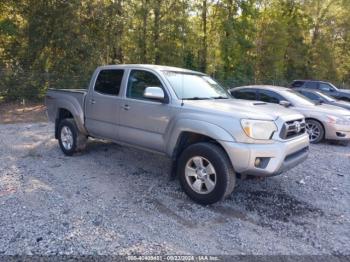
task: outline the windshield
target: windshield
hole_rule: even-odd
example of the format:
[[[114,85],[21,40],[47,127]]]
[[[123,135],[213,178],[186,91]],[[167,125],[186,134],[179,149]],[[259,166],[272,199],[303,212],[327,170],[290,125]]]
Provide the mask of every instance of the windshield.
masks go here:
[[[181,72],[168,71],[164,71],[165,78],[167,78],[176,94],[179,99],[194,99],[192,100],[201,99],[225,99],[230,98],[228,94],[223,87],[222,87],[214,80],[208,76],[204,75],[196,74]]]
[[[327,101],[330,102],[335,102],[336,100],[332,97],[325,94],[321,92],[317,92],[317,94]]]
[[[317,105],[313,101],[297,92],[293,90],[284,90],[286,91],[281,91],[284,93],[286,97],[293,105],[298,106],[304,106]]]

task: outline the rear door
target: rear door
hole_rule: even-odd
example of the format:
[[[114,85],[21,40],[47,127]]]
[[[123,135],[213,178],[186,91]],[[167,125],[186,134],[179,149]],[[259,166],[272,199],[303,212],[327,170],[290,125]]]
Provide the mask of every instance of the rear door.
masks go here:
[[[99,72],[95,82],[94,87],[90,90],[86,99],[85,114],[85,125],[90,135],[97,137],[118,140],[118,127],[120,103],[121,103],[120,91],[123,81],[124,73],[124,69],[104,69]]]
[[[165,143],[164,136],[170,120],[173,114],[172,108],[169,104],[156,101],[143,97],[143,93],[146,87],[158,87],[162,88],[166,97],[169,97],[164,84],[156,74],[150,71],[144,70],[134,69],[131,70],[128,78],[125,99],[121,105],[120,118],[120,133],[119,131],[120,140],[129,144],[146,148],[161,152],[164,152],[165,148]]]

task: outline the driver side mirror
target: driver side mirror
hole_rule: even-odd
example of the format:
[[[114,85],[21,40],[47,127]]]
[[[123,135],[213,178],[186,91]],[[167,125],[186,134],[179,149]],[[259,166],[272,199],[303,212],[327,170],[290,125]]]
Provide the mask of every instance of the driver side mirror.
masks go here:
[[[278,103],[281,105],[285,107],[286,107],[286,108],[291,106],[291,103],[288,101],[282,100]]]
[[[159,87],[146,87],[143,94],[143,97],[146,98],[159,101],[162,102],[164,102],[165,98],[165,95],[163,89]]]

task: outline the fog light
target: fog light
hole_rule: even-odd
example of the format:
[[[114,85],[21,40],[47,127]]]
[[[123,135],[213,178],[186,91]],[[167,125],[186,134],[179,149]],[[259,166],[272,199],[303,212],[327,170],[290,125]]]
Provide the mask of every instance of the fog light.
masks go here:
[[[347,135],[341,132],[336,132],[336,135],[339,137],[344,137]]]
[[[256,158],[255,161],[255,167],[259,167],[261,163],[261,158]]]

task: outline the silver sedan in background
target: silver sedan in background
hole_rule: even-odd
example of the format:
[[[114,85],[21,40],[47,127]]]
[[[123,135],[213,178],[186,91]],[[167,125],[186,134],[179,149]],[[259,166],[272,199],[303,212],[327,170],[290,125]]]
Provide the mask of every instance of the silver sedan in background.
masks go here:
[[[306,127],[311,143],[317,143],[324,139],[345,141],[343,142],[347,144],[350,140],[350,111],[336,106],[316,103],[297,92],[291,89],[283,87],[262,85],[255,85],[251,86],[245,86],[229,89],[230,93],[237,99],[254,100],[270,103],[276,103],[295,110],[303,114],[306,120]]]

